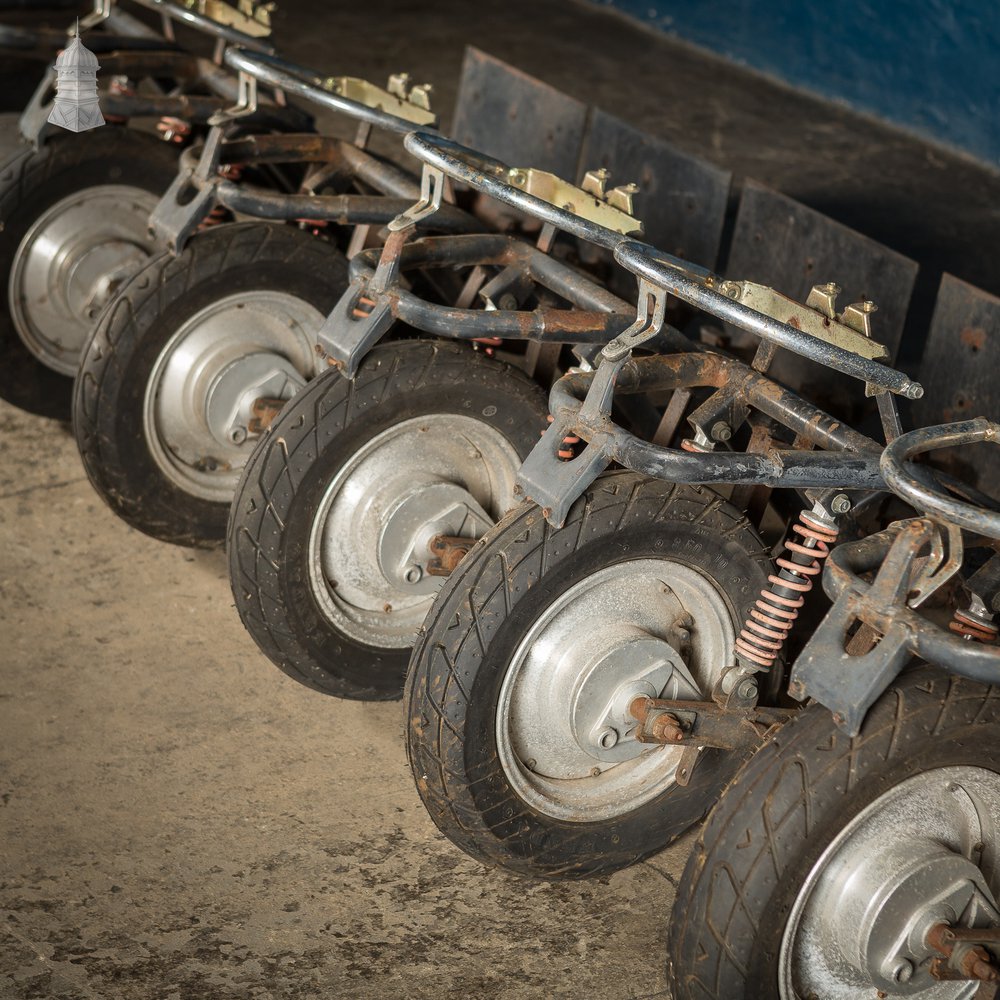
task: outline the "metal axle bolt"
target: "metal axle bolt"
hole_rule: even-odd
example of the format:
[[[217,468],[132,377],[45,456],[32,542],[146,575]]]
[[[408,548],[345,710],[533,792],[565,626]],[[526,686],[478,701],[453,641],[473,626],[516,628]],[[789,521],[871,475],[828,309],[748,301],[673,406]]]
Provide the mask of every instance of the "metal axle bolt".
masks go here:
[[[831,511],[836,514],[845,514],[851,509],[852,505],[850,498],[845,494],[839,494],[832,499],[830,506]]]
[[[711,427],[711,434],[712,438],[718,441],[723,442],[730,440],[732,436],[732,429],[729,424],[724,421],[718,421]]]

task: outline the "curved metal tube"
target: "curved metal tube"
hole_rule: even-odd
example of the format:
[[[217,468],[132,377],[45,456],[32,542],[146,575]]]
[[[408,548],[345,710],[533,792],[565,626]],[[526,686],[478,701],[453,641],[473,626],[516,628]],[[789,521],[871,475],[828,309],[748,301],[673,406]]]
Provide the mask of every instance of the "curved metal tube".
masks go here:
[[[404,147],[421,161],[439,169],[449,176],[485,194],[498,201],[589,242],[612,249],[628,237],[582,218],[567,210],[557,207],[500,179],[510,169],[508,165],[446,138],[423,131],[411,131],[404,140]]]
[[[915,455],[934,450],[983,442],[1000,443],[1000,425],[983,418],[968,420],[918,429],[902,435],[886,447],[881,458],[881,469],[887,485],[915,509],[968,530],[1000,540],[1000,514],[956,499],[934,482],[931,476],[918,476],[908,463]]]
[[[613,250],[616,261],[631,272],[690,304],[778,346],[859,379],[881,386],[910,399],[921,398],[924,389],[904,374],[878,362],[870,360],[798,330],[791,326],[734,301],[706,283],[707,271],[692,267],[638,240],[621,241]]]
[[[312,103],[374,126],[399,134],[404,134],[414,131],[414,123],[387,112],[372,108],[358,102],[323,89],[321,84],[325,76],[315,71],[271,54],[257,53],[251,54],[239,49],[228,49],[224,57],[225,63],[232,68],[246,73],[259,81],[298,96]]]

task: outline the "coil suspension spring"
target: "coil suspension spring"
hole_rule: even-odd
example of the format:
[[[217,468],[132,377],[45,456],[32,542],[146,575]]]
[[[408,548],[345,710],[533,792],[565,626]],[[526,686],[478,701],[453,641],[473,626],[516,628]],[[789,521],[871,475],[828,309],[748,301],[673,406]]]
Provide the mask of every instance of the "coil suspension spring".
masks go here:
[[[571,461],[576,455],[576,446],[581,443],[581,438],[574,434],[567,434],[563,438],[557,451],[557,458],[561,461]],[[548,423],[552,423],[554,419],[550,413],[547,417]],[[544,430],[540,433],[544,434]]]
[[[822,564],[836,541],[838,531],[835,524],[812,511],[802,511],[791,531],[802,539],[796,539],[790,534],[785,543],[785,552],[775,561],[780,571],[768,577],[769,587],[761,591],[760,597],[751,611],[735,644],[737,652],[763,669],[769,669],[779,654],[797,618],[806,594],[813,586],[813,578],[822,571]]]

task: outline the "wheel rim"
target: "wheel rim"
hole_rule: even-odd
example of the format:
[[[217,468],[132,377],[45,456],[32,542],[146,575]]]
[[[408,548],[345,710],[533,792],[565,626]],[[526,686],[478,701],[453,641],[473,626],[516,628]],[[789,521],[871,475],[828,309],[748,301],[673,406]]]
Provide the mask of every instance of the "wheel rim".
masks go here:
[[[998,923],[996,871],[989,879],[980,868],[983,856],[991,858],[996,848],[996,832],[1000,827],[1000,775],[982,768],[959,766],[933,769],[902,782],[878,798],[841,831],[813,867],[797,897],[784,931],[779,957],[780,993],[784,1000],[800,1000],[811,995],[831,1000],[849,1000],[878,991],[892,995],[917,996],[924,1000],[953,1000],[974,996],[978,983],[937,981],[931,978],[928,964],[938,954],[923,943],[928,928],[939,922],[977,926]]]
[[[99,313],[125,279],[135,272],[156,249],[147,221],[158,201],[157,196],[142,189],[121,185],[103,185],[83,189],[49,207],[33,224],[17,248],[9,279],[9,301],[13,323],[24,344],[38,360],[51,369],[71,377],[76,374],[84,344]]]
[[[341,466],[325,492],[312,523],[308,551],[310,583],[322,614],[339,632],[364,645],[384,649],[411,648],[416,631],[445,578],[428,573],[430,539],[438,534],[479,539],[510,505],[521,456],[503,434],[473,417],[451,414],[434,414],[406,420],[378,434]]]
[[[178,329],[158,357],[147,383],[143,410],[144,436],[157,467],[171,483],[189,495],[223,503],[232,500],[241,470],[264,426],[255,423],[254,403],[259,399],[285,401],[318,372],[319,364],[313,345],[324,317],[314,306],[292,295],[270,290],[229,295],[196,312]]]
[[[711,581],[693,568],[669,559],[632,560],[610,566],[573,586],[546,609],[517,648],[501,686],[496,722],[499,759],[510,784],[521,799],[546,816],[577,822],[606,820],[637,808],[673,785],[683,748],[643,745],[633,739],[636,722],[627,709],[636,696],[695,699],[706,696],[732,659],[735,633],[726,600]]]

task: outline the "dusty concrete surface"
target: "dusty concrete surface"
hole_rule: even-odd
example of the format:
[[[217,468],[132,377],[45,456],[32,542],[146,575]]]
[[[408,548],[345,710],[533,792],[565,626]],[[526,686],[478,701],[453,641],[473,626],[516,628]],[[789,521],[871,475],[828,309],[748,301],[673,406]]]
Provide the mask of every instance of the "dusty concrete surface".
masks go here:
[[[228,1000],[232,998],[529,998],[578,996],[667,997],[662,965],[673,883],[688,854],[687,842],[636,869],[591,883],[542,884],[502,874],[473,863],[437,833],[416,796],[403,753],[401,705],[373,706],[327,699],[294,684],[259,654],[233,611],[222,554],[189,552],[152,541],[119,522],[87,484],[72,439],[63,426],[0,404],[0,995],[19,1000]]]

